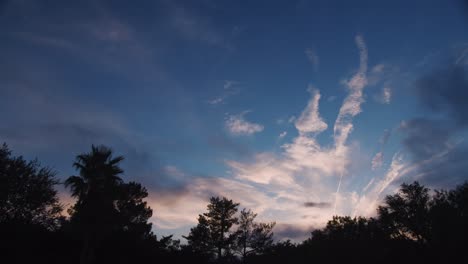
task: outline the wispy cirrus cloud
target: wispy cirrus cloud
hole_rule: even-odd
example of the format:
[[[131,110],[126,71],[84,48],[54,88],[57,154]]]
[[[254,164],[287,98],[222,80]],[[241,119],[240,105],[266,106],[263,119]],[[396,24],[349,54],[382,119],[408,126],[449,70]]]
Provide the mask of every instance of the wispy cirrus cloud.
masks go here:
[[[224,104],[229,97],[231,96],[239,93],[239,89],[237,87],[238,82],[237,81],[229,80],[225,80],[223,86],[223,90],[221,95],[210,100],[208,100],[208,104],[213,105],[215,105]]]
[[[259,124],[247,121],[244,116],[250,111],[245,111],[237,115],[229,115],[227,118],[225,122],[225,126],[230,133],[234,135],[251,135],[260,132],[264,130],[264,126]]]
[[[371,162],[371,168],[372,170],[376,170],[382,167],[383,163],[383,152],[381,151],[377,153],[376,153]]]
[[[351,79],[346,82],[349,92],[348,96],[345,99],[339,111],[339,113],[334,126],[334,134],[335,144],[337,148],[342,148],[349,134],[353,130],[352,118],[361,112],[361,105],[364,101],[363,96],[363,90],[367,83],[367,78],[366,78],[368,54],[366,45],[362,36],[360,34],[354,38],[359,51],[360,57],[360,65],[358,71]]]
[[[301,113],[293,121],[298,134],[281,146],[281,153],[261,152],[254,155],[250,161],[225,160],[228,170],[227,176],[219,178],[208,178],[192,177],[186,185],[184,191],[178,194],[163,194],[153,200],[151,205],[158,213],[156,225],[162,228],[168,227],[172,228],[185,227],[195,224],[196,215],[204,211],[204,207],[210,195],[224,195],[235,198],[243,206],[253,209],[263,221],[274,221],[278,223],[276,230],[279,236],[294,238],[307,236],[311,229],[320,227],[335,214],[350,214],[354,212],[361,215],[369,215],[373,213],[379,198],[394,181],[407,173],[407,165],[400,155],[396,155],[383,177],[373,177],[360,193],[346,188],[348,184],[343,184],[342,191],[338,192],[336,187],[341,185],[342,177],[347,175],[351,163],[353,146],[348,139],[353,127],[353,118],[360,113],[363,101],[363,91],[366,85],[367,57],[367,50],[362,36],[357,36],[356,41],[360,54],[360,68],[346,83],[349,92],[342,104],[334,125],[334,142],[328,145],[321,144],[317,137],[329,127],[320,115],[319,106],[321,96],[319,90],[309,88],[310,98]],[[229,115],[225,123],[227,130],[236,135],[247,135],[263,131],[263,126],[245,120],[246,111],[238,115]],[[180,170],[171,168],[171,172],[179,175]],[[177,215],[174,211],[185,212],[184,215]],[[187,205],[184,201],[190,201]],[[291,229],[292,224],[295,228]]]
[[[379,140],[379,152],[376,153],[371,162],[371,169],[374,171],[381,168],[383,166],[384,156],[384,149],[391,135],[391,130],[387,129],[385,129],[383,134]]]

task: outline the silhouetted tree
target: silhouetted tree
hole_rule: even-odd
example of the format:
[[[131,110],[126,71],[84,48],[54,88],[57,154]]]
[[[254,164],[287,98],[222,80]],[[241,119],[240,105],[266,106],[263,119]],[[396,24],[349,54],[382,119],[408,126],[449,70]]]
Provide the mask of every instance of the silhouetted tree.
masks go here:
[[[322,240],[349,241],[349,242],[358,240],[365,241],[370,241],[380,239],[382,239],[383,235],[381,231],[379,221],[373,218],[356,217],[352,218],[349,216],[333,216],[332,220],[328,221],[326,227],[323,229],[313,230],[311,239],[316,240]]]
[[[152,215],[152,210],[144,200],[148,195],[147,190],[141,184],[134,182],[127,183],[124,183],[119,186],[120,194],[115,204],[120,222],[117,227],[121,230],[130,234],[138,238],[150,238],[152,235],[151,229],[152,225],[148,221]]]
[[[207,207],[208,211],[202,215],[199,215],[198,220],[198,225],[190,230],[190,234],[186,238],[190,246],[194,249],[209,254],[216,252],[218,260],[224,255],[228,256],[235,240],[235,233],[230,230],[232,226],[238,222],[238,219],[235,215],[237,212],[239,204],[227,199],[227,198],[212,197]]]
[[[16,157],[12,156],[8,146],[4,143],[0,149],[0,223],[11,223],[27,225],[38,225],[50,229],[56,229],[59,225],[62,208],[54,186],[59,183],[55,178],[55,173],[50,169],[46,167],[42,167],[37,160],[27,161],[21,156]]]
[[[176,252],[180,250],[180,240],[174,239],[173,240],[173,235],[168,235],[170,236],[164,236],[159,240],[156,239],[157,243],[158,243],[158,247],[162,249],[172,253]]]
[[[191,228],[189,235],[185,237],[187,240],[189,245],[193,251],[201,253],[202,255],[206,255],[210,257],[214,254],[215,249],[214,242],[212,238],[212,235],[208,221],[208,219],[203,215],[198,215],[198,223],[196,227]]]
[[[396,194],[386,196],[384,204],[378,207],[379,220],[386,233],[392,238],[416,240],[419,243],[423,243],[427,242],[429,238],[430,226],[429,212],[430,208],[430,200],[429,189],[421,185],[417,182],[410,184],[402,184],[400,190]]]
[[[237,251],[241,256],[244,263],[247,257],[247,256],[253,254],[263,252],[269,247],[273,244],[273,234],[272,230],[275,225],[275,222],[269,223],[258,223],[254,221],[257,215],[250,210],[243,209],[240,213],[237,231],[236,232],[236,243],[235,247]]]
[[[77,202],[69,211],[71,216],[70,223],[71,229],[83,233],[84,237],[84,243],[81,260],[82,263],[91,263],[96,260],[97,255],[104,257],[106,250],[110,250],[111,246],[129,249],[127,256],[144,253],[135,246],[140,244],[140,248],[151,247],[158,248],[158,243],[156,237],[151,230],[151,225],[148,221],[152,215],[152,210],[144,199],[148,196],[148,192],[141,184],[134,182],[125,183],[119,176],[123,171],[118,164],[124,159],[120,156],[114,158],[110,149],[104,146],[92,147],[91,152],[83,154],[77,156],[74,166],[79,170],[79,176],[71,176],[66,181],[66,186],[70,187],[73,196],[77,198]],[[98,247],[105,247],[99,255],[95,252]],[[117,255],[122,257],[119,261],[123,261],[125,258],[120,251]]]
[[[84,236],[84,244],[80,262],[83,264],[88,263],[93,263],[95,255],[95,249],[99,241],[108,234],[113,227],[111,223],[114,223],[118,216],[114,203],[118,198],[119,194],[119,187],[123,180],[118,176],[124,171],[119,167],[119,163],[124,159],[120,156],[113,158],[111,150],[104,146],[93,146],[90,153],[78,155],[73,165],[79,172],[79,176],[71,176],[65,181],[65,185],[70,188],[72,192],[72,196],[78,199],[76,203],[70,210],[71,222],[83,232]]]
[[[458,186],[454,189],[449,191],[441,190],[436,190],[432,199],[430,211],[431,227],[430,246],[433,252],[440,252],[439,255],[444,256],[439,260],[444,261],[449,260],[453,262],[461,257],[459,253],[465,250],[464,245],[468,244],[468,183],[464,183],[463,185]],[[468,260],[468,257],[463,257],[467,260]]]

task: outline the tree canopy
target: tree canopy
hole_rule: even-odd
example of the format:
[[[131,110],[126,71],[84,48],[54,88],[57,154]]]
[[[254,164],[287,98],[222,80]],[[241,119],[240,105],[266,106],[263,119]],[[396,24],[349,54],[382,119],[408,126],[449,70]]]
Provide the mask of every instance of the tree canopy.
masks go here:
[[[58,228],[61,219],[62,206],[59,201],[55,187],[59,183],[55,176],[55,172],[49,168],[41,166],[37,160],[27,161],[21,156],[13,156],[7,145],[4,143],[0,149],[0,223],[32,224],[37,225],[50,229]]]
[[[204,213],[198,214],[198,222],[185,237],[187,243],[174,239],[172,235],[159,237],[153,233],[151,219],[153,212],[146,200],[150,192],[140,183],[123,180],[122,156],[115,156],[110,148],[103,146],[92,146],[90,152],[77,155],[73,166],[78,170],[78,175],[70,176],[65,182],[76,202],[69,210],[67,218],[61,215],[63,209],[58,197],[56,173],[36,160],[28,161],[21,156],[14,157],[5,143],[0,150],[0,253],[5,259],[12,258],[18,263],[63,263],[64,259],[71,263],[140,263],[166,260],[172,263],[304,263],[314,262],[337,263],[349,262],[378,263],[467,262],[468,258],[464,251],[468,241],[468,182],[449,190],[431,190],[417,182],[402,184],[396,193],[386,196],[378,208],[374,217],[333,216],[324,227],[311,230],[309,239],[298,243],[274,239],[275,222],[265,223],[257,221],[257,214],[250,209],[239,210],[240,204],[225,197],[211,197]]]

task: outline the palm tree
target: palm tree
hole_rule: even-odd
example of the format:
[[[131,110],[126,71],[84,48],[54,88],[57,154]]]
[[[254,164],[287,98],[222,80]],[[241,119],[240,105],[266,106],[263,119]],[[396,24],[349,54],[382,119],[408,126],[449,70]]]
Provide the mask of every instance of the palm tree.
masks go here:
[[[99,241],[110,230],[116,212],[114,203],[117,199],[119,188],[123,181],[119,176],[123,171],[118,165],[123,159],[122,155],[114,158],[112,155],[112,150],[104,146],[92,146],[91,152],[83,154],[77,156],[73,165],[79,172],[79,176],[71,176],[65,182],[65,186],[70,188],[72,193],[72,197],[77,198],[77,203],[71,208],[71,221],[78,225],[82,230],[84,237],[84,244],[80,262],[82,264],[88,264],[93,262],[94,258],[94,249]]]

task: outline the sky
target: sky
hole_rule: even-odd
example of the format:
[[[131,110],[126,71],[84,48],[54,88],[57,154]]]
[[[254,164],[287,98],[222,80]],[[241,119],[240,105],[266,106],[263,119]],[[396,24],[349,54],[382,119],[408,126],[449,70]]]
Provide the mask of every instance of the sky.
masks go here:
[[[211,196],[225,196],[258,213],[258,221],[276,221],[276,238],[298,240],[308,237],[311,230],[322,227],[333,215],[372,216],[384,197],[397,191],[400,183],[418,181],[434,189],[451,188],[468,180],[468,132],[468,74],[468,5],[462,1],[230,1],[226,0],[172,1],[41,1],[13,0],[0,3],[0,141],[7,143],[15,155],[38,159],[42,165],[52,167],[61,181],[75,173],[72,164],[76,155],[89,151],[92,144],[104,144],[125,157],[123,180],[141,182],[149,191],[148,203],[153,209],[152,223],[156,235],[186,235],[206,206]],[[60,195],[65,206],[74,203],[66,189],[59,185]]]

